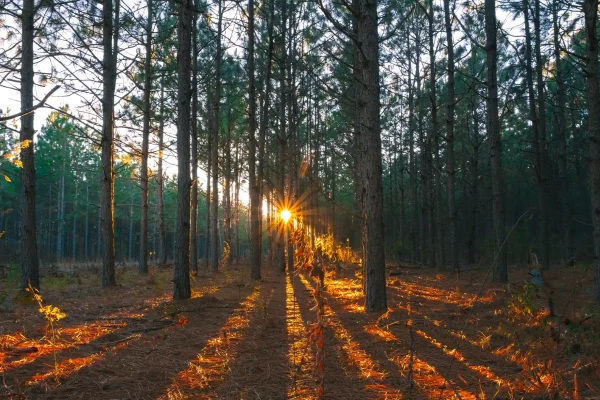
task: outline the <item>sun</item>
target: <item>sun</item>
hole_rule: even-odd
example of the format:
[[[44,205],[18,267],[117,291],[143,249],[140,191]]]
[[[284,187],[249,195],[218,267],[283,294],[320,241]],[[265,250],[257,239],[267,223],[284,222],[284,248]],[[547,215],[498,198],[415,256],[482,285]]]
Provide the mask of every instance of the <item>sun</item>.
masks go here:
[[[284,209],[280,212],[280,216],[284,223],[287,223],[291,217],[291,213],[288,209]]]

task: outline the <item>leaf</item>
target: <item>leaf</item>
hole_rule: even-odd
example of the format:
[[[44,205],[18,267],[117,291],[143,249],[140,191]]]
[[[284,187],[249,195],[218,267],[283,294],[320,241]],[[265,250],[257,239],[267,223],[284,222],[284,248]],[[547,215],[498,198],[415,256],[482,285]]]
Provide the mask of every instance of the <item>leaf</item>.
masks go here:
[[[23,164],[21,160],[16,160],[12,163],[17,167],[22,169],[23,168]]]
[[[10,183],[11,182],[13,181],[6,175],[4,175],[5,180]]]

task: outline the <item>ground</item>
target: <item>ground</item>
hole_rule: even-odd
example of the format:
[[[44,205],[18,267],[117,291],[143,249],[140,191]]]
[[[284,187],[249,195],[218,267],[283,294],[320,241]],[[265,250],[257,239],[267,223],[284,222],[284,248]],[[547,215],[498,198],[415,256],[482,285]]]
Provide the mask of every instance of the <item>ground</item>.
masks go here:
[[[171,301],[172,273],[171,268],[153,268],[148,276],[139,276],[134,267],[118,268],[119,287],[99,288],[99,273],[96,266],[77,265],[47,272],[42,282],[43,304],[56,306],[67,316],[54,324],[55,337],[36,303],[11,300],[16,292],[5,289],[15,283],[0,279],[0,302],[4,301],[0,317],[0,399],[314,399],[318,391],[314,373],[314,344],[307,342],[307,328],[316,318],[312,293],[316,281],[306,274],[287,275],[266,268],[262,282],[249,283],[247,267],[241,265],[215,274],[201,273],[192,281],[193,295],[190,301]],[[325,395],[326,399],[541,399],[550,398],[579,399],[600,398],[600,319],[597,307],[590,301],[591,271],[585,267],[559,268],[544,275],[544,286],[538,289],[526,284],[527,267],[511,269],[511,286],[490,284],[487,268],[471,267],[460,273],[439,274],[432,270],[406,265],[389,265],[388,314],[366,314],[363,309],[358,271],[349,266],[326,278],[324,352]]]

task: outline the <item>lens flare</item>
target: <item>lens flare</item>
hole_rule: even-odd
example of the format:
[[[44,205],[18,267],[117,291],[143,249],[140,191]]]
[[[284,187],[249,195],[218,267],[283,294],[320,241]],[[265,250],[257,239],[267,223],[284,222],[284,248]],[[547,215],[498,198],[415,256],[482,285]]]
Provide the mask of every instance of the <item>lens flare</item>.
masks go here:
[[[287,223],[291,217],[291,212],[287,209],[285,209],[280,212],[280,216],[284,223]]]

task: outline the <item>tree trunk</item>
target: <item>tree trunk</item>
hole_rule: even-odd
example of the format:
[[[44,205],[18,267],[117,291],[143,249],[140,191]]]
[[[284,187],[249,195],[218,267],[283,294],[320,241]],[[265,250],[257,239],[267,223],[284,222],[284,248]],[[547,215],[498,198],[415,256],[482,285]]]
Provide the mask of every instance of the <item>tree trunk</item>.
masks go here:
[[[457,219],[455,201],[455,163],[454,140],[454,129],[455,89],[455,75],[454,54],[452,24],[452,20],[450,8],[450,0],[444,0],[444,11],[447,46],[447,60],[448,64],[447,71],[448,78],[447,85],[447,101],[446,124],[446,142],[447,164],[448,204],[448,208],[449,224],[448,229],[450,246],[449,257],[450,269],[458,269],[457,242],[457,232],[456,227]]]
[[[147,0],[147,10],[145,54],[144,75],[143,123],[142,136],[141,173],[140,179],[141,189],[141,207],[140,230],[140,249],[139,264],[138,268],[140,273],[144,274],[148,273],[148,171],[148,161],[151,107],[152,73],[152,40],[153,18],[153,0]]]
[[[368,312],[387,310],[384,242],[383,227],[383,197],[380,122],[379,50],[378,37],[377,0],[356,0],[355,3],[358,7],[355,23],[357,37],[360,48],[354,51],[354,65],[360,75],[360,79],[356,84],[357,123],[359,170],[362,191],[360,194],[363,211],[363,235],[365,282],[365,307]]]
[[[432,0],[430,5],[429,14],[429,46],[430,66],[429,70],[430,86],[431,116],[431,129],[429,142],[432,143],[431,169],[434,182],[433,199],[432,205],[433,207],[432,213],[435,217],[429,223],[435,222],[435,239],[432,234],[434,246],[432,246],[435,252],[435,264],[438,269],[444,269],[443,230],[442,210],[441,187],[441,163],[439,157],[439,137],[437,117],[436,71],[434,45],[434,9]],[[433,234],[433,225],[430,228]],[[435,168],[433,168],[433,162],[435,162]]]
[[[213,120],[211,136],[212,136],[211,158],[212,168],[212,184],[211,225],[212,261],[212,271],[217,273],[219,265],[219,250],[218,227],[218,161],[219,139],[220,113],[221,85],[221,67],[222,55],[221,42],[223,13],[222,8],[222,0],[218,0],[218,7],[217,47],[215,65],[216,78],[213,111]]]
[[[233,124],[232,112],[230,107],[227,112],[227,131],[224,149],[225,155],[225,166],[224,170],[225,184],[223,196],[224,219],[223,234],[224,244],[229,247],[230,251],[229,257],[225,261],[227,267],[231,266],[232,235],[231,223],[232,219],[231,215],[232,211],[231,204],[231,132]]]
[[[566,125],[565,106],[566,107],[564,74],[560,52],[561,50],[559,38],[560,32],[558,21],[558,0],[553,0],[553,35],[555,67],[555,77],[557,88],[556,102],[558,141],[558,164],[560,188],[558,192],[560,208],[560,227],[562,242],[562,254],[567,263],[574,255],[571,226],[570,222],[571,218],[571,213],[569,201],[569,192],[567,150]]]
[[[190,85],[191,65],[191,43],[193,12],[191,0],[184,0],[179,11],[179,19],[177,28],[178,42],[177,62],[178,66],[178,88],[177,145],[178,172],[177,181],[178,195],[176,221],[176,246],[173,299],[187,299],[191,297],[189,270],[190,252],[190,191],[191,187],[190,170],[190,107],[191,89]]]
[[[85,226],[85,247],[84,252],[85,256],[85,260],[88,261],[89,249],[89,195],[89,182],[87,178],[86,180],[86,205]]]
[[[21,212],[22,218],[20,244],[21,266],[21,290],[24,291],[30,285],[39,290],[40,285],[36,217],[35,173],[34,150],[34,113],[32,112],[24,115],[21,119],[20,139],[21,145],[20,155],[23,166],[21,173]],[[33,106],[34,66],[33,50],[35,30],[34,25],[35,4],[33,0],[23,0],[23,6],[21,19],[22,27],[21,72],[21,111],[30,110]],[[29,146],[23,145],[27,140]]]
[[[496,264],[493,275],[494,282],[508,282],[507,259],[507,248],[504,242],[505,238],[505,228],[504,195],[502,161],[502,153],[499,116],[498,109],[497,64],[497,24],[495,10],[495,0],[485,0],[485,21],[486,43],[487,69],[487,129],[489,149],[489,160],[491,171],[493,220],[495,236]]]
[[[248,125],[249,145],[249,181],[250,203],[250,234],[249,238],[250,252],[250,278],[255,281],[261,279],[261,248],[260,233],[259,212],[261,203],[260,190],[260,183],[257,178],[256,171],[256,93],[254,57],[255,41],[255,23],[254,0],[248,0],[248,53],[247,58],[249,105]]]
[[[413,55],[411,52],[410,41],[407,45],[408,71],[408,134],[409,156],[409,177],[410,181],[409,188],[410,218],[409,223],[410,249],[410,256],[413,261],[419,259],[418,224],[419,219],[418,216],[417,191],[418,186],[417,167],[417,163],[414,145],[415,125],[414,108],[414,91],[413,84],[411,80],[412,64],[412,59]],[[408,41],[410,36],[408,32],[406,36]]]
[[[72,237],[72,253],[71,258],[74,262],[76,258],[77,244],[77,224],[78,210],[77,212],[78,204],[78,181],[76,178],[75,183],[75,197],[73,213]]]
[[[538,196],[540,227],[540,238],[541,264],[544,269],[550,268],[550,252],[548,211],[547,176],[549,168],[546,141],[545,95],[544,91],[545,86],[543,78],[543,69],[541,51],[541,43],[540,0],[534,0],[535,4],[534,26],[535,34],[536,52],[535,56],[536,60],[536,72],[537,82],[538,124],[537,137],[535,143],[536,147],[537,169]]]
[[[274,26],[274,6],[275,0],[268,0],[269,4],[268,37],[268,42],[266,66],[265,81],[265,87],[264,97],[262,103],[262,113],[260,121],[258,148],[258,170],[256,178],[259,192],[259,216],[264,193],[264,177],[265,151],[266,135],[269,123],[269,118],[270,98],[272,87],[271,79],[272,73],[273,50],[274,42],[273,34]],[[263,219],[259,217],[259,245],[261,252],[259,256],[262,261],[262,223]],[[270,225],[267,224],[268,230]]]
[[[287,228],[281,219],[279,214],[285,205],[285,165],[286,143],[286,82],[285,78],[286,64],[286,46],[287,24],[286,20],[287,16],[287,0],[281,0],[281,31],[280,33],[281,47],[279,71],[280,97],[279,122],[278,145],[278,160],[276,164],[278,167],[277,200],[278,206],[274,217],[276,222],[282,229],[278,230],[276,262],[278,267],[278,271],[284,272],[286,268],[285,249],[285,243],[287,236]]]
[[[191,114],[192,121],[191,140],[192,146],[191,153],[192,185],[191,192],[190,215],[190,270],[194,273],[198,272],[197,234],[198,232],[197,226],[198,212],[198,78],[198,66],[197,19],[198,13],[194,11],[192,34],[193,55],[192,66],[193,71],[192,80],[192,90],[193,92]]]
[[[166,265],[167,259],[167,246],[166,229],[164,217],[164,186],[163,163],[164,141],[164,79],[161,83],[160,112],[160,117],[158,133],[159,139],[159,148],[157,174],[158,178],[157,193],[158,200],[157,204],[158,208],[159,230],[159,239],[158,262],[159,265]]]
[[[113,163],[114,153],[114,97],[117,75],[117,65],[120,0],[116,0],[114,14],[112,2],[108,1],[103,4],[103,47],[104,51],[103,68],[103,99],[102,103],[103,115],[103,124],[101,146],[102,174],[100,188],[101,216],[103,247],[103,265],[102,286],[116,286],[115,268],[114,219],[114,167]]]
[[[65,180],[66,162],[65,158],[62,163],[60,179],[59,185],[59,189],[57,224],[57,232],[56,255],[57,260],[61,261],[64,257],[64,238],[65,216]],[[63,150],[65,150],[66,144],[65,146],[66,138],[63,138]]]
[[[598,40],[597,36],[598,0],[584,0],[583,5],[585,20],[586,42],[586,52],[587,57],[585,70],[587,77],[588,115],[588,126],[590,146],[589,154],[590,158],[591,201],[592,207],[593,237],[594,251],[595,277],[595,299],[600,304],[600,106],[599,99],[600,93],[598,85]]]

